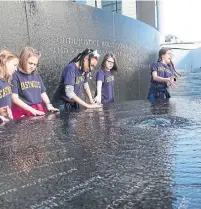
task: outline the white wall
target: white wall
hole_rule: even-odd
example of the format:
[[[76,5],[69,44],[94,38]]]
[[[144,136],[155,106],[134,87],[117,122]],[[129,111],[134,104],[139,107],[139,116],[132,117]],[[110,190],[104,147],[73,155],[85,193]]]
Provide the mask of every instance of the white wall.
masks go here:
[[[173,62],[175,63],[175,67],[178,69],[192,69],[201,68],[201,48],[197,48],[197,49],[186,50],[178,49],[173,49]]]
[[[191,51],[192,55],[192,67],[195,68],[201,68],[201,48],[196,49]]]

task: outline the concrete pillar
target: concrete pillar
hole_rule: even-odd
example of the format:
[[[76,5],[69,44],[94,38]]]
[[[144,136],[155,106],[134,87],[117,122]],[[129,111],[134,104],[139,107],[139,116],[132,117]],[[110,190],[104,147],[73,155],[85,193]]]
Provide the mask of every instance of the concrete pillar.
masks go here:
[[[101,0],[96,0],[97,8],[102,8],[102,5]]]
[[[123,15],[136,19],[136,0],[122,0],[122,15]]]
[[[86,5],[95,7],[100,8],[102,8],[101,0],[86,0]]]
[[[143,22],[155,28],[156,27],[156,23],[155,22],[156,16],[155,1],[153,0],[149,0],[145,1],[137,0],[137,18],[138,20]]]
[[[164,13],[165,9],[164,0],[157,0],[156,5],[157,3],[157,30],[163,34],[164,34],[164,29],[165,25],[164,24]]]

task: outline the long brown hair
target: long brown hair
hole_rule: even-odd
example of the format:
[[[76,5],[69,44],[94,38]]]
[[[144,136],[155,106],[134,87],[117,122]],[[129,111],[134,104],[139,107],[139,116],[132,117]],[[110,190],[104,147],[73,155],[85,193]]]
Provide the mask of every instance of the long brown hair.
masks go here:
[[[25,47],[21,52],[19,58],[20,58],[19,62],[19,66],[23,71],[28,72],[27,69],[27,62],[29,58],[33,56],[38,58],[38,62],[37,67],[39,66],[39,60],[41,56],[40,52],[31,47]]]
[[[6,66],[6,62],[16,58],[19,59],[17,55],[11,52],[6,50],[2,50],[1,52],[0,50],[0,79],[7,81],[10,85],[11,84],[11,80],[12,76],[8,74],[7,68]]]
[[[166,51],[172,50],[172,49],[168,47],[164,47],[162,48],[161,48],[158,54],[158,62],[161,62],[162,60],[162,56],[166,54],[168,52]],[[171,59],[169,64],[168,62],[168,66],[172,67],[174,75],[176,78],[177,80],[178,76],[182,77],[181,76],[175,69],[174,63],[173,63]]]
[[[162,56],[166,54],[168,50],[169,51],[170,50],[171,52],[171,48],[167,47],[162,47],[159,52],[158,55],[158,62],[162,61]]]
[[[114,61],[114,64],[111,70],[112,71],[118,71],[118,66],[116,58],[114,54],[112,53],[107,53],[104,57],[101,65],[102,69],[105,69],[106,67],[106,63],[107,59],[111,57]]]

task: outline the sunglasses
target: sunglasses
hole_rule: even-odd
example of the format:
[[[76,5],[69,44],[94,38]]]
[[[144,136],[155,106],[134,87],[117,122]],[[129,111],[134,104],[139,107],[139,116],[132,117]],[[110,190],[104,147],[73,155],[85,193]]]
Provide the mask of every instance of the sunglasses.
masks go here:
[[[109,63],[112,64],[114,64],[114,61],[105,60]]]

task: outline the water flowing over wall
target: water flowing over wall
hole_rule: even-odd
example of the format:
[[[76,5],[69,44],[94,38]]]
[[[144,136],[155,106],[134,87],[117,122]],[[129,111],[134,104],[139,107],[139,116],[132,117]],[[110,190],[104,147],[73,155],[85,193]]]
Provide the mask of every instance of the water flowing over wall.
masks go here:
[[[136,99],[142,99],[146,98],[150,75],[150,67],[152,62],[156,60],[156,56],[159,48],[159,43],[160,35],[155,29],[139,21],[121,15],[103,11],[103,10],[79,4],[66,2],[32,1],[15,1],[11,2],[1,2],[0,7],[0,12],[1,16],[0,21],[1,28],[0,33],[0,43],[1,49],[6,48],[18,53],[22,47],[29,45],[36,48],[42,52],[42,57],[40,67],[40,71],[51,97],[58,83],[60,74],[66,64],[79,52],[86,48],[98,49],[101,55],[111,52],[116,54],[119,65],[119,71],[116,75],[116,85],[115,89],[116,101],[120,101]],[[93,94],[95,90],[95,72],[92,73],[93,80],[90,83]],[[101,63],[103,56],[101,56],[99,63]]]

